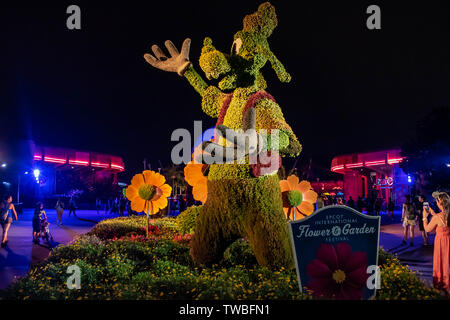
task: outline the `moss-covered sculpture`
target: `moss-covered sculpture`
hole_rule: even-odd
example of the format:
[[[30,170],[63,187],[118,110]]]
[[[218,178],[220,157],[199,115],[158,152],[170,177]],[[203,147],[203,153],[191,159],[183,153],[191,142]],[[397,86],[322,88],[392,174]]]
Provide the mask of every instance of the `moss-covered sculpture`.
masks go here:
[[[255,13],[245,16],[243,23],[243,29],[235,33],[231,54],[225,54],[215,48],[210,38],[205,38],[199,63],[207,79],[220,79],[218,86],[208,86],[189,61],[190,38],[185,40],[180,54],[171,41],[165,43],[170,54],[168,58],[157,45],[151,47],[155,56],[148,54],[144,56],[148,63],[157,68],[184,76],[202,97],[202,110],[211,117],[218,118],[216,128],[246,129],[254,127],[256,131],[278,129],[279,135],[279,148],[272,148],[270,134],[265,134],[262,153],[273,156],[297,156],[301,151],[301,146],[292,130],[285,120],[280,107],[272,96],[265,91],[267,84],[260,70],[269,60],[280,81],[289,82],[291,77],[270,49],[267,38],[271,35],[278,23],[274,7],[267,2],[260,5]],[[277,172],[278,167],[269,170],[259,163],[249,164],[248,155],[243,163],[235,163],[211,164],[205,172],[208,179],[208,195],[196,222],[195,233],[191,243],[191,256],[197,263],[206,264],[220,261],[224,251],[234,240],[244,237],[248,240],[260,265],[276,268],[292,266],[292,254]],[[219,139],[217,143],[226,147],[228,142],[224,139]]]

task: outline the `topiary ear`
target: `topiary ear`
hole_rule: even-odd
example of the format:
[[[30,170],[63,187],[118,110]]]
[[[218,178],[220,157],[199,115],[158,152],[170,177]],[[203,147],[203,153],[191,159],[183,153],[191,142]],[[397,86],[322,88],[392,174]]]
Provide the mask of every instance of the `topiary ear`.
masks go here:
[[[259,6],[257,11],[252,14],[245,16],[243,22],[244,26],[243,30],[249,32],[261,33],[266,37],[270,36],[278,23],[276,14],[275,9],[269,2],[265,2]]]
[[[261,16],[262,20],[266,23],[269,23],[277,25],[277,17],[274,6],[269,3],[270,2],[267,2],[263,3],[259,6],[257,11],[259,16]]]
[[[205,37],[203,43],[203,47],[201,51],[202,54],[216,50],[216,49],[212,44],[212,39],[208,37]]]
[[[212,47],[215,48],[212,45],[212,39],[209,37],[205,37],[203,43],[204,46]]]

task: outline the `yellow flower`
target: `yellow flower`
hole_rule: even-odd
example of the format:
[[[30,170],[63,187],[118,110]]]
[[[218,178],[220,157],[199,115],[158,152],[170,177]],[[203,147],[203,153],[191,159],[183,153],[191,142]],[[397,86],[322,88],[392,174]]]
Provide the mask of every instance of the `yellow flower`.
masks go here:
[[[159,173],[145,169],[142,174],[137,174],[132,178],[131,183],[126,190],[126,196],[131,202],[131,209],[137,212],[149,212],[150,214],[154,214],[168,205],[167,197],[170,196],[172,189],[168,184],[165,184],[165,177]]]
[[[292,219],[293,208],[304,216],[307,216],[314,212],[314,204],[317,200],[317,193],[313,191],[311,185],[308,181],[304,180],[300,182],[298,177],[294,175],[290,175],[286,180],[281,180],[280,185],[283,201],[283,209],[288,219]],[[301,217],[296,216],[296,220]]]
[[[193,187],[193,191],[192,191],[194,199],[203,203],[205,203],[207,198],[207,177],[204,176],[203,173],[204,168],[206,165],[195,163],[192,161],[185,166],[184,171],[185,179],[187,183]]]

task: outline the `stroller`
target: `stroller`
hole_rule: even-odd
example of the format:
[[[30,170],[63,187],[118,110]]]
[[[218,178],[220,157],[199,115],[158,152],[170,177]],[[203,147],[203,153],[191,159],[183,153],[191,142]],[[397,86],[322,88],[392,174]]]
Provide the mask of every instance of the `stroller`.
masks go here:
[[[48,242],[53,242],[53,237],[50,232],[49,228],[49,224],[51,224],[45,218],[40,220],[40,228],[39,237],[46,240]]]

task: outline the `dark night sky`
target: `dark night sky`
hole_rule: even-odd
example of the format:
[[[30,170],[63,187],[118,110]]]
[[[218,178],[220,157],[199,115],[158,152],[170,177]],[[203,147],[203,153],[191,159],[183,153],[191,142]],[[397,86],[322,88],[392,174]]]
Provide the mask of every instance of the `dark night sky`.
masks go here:
[[[192,38],[191,59],[199,72],[198,61],[203,38],[209,35],[218,49],[229,52],[235,32],[241,29],[244,15],[255,11],[260,1],[240,1],[202,3],[197,1],[125,1],[121,2],[77,1],[36,1],[30,4],[16,2],[6,7],[2,1],[0,15],[2,81],[1,86],[0,107],[10,120],[1,130],[11,138],[30,137],[40,144],[77,148],[120,155],[124,158],[129,176],[141,169],[144,156],[156,168],[160,159],[164,165],[170,165],[170,151],[174,144],[170,139],[171,132],[178,127],[193,130],[193,120],[203,120],[205,129],[216,122],[201,112],[200,96],[178,75],[157,70],[146,64],[142,56],[155,43],[161,45],[170,38],[178,47],[186,36]],[[277,99],[287,120],[303,145],[302,161],[310,159],[328,168],[333,155],[398,146],[413,133],[415,122],[434,107],[449,105],[450,63],[449,21],[447,12],[436,2],[380,4],[382,12],[382,30],[371,31],[366,28],[366,7],[373,3],[340,1],[305,3],[299,6],[299,1],[272,2],[277,10],[279,25],[269,40],[272,49],[294,79],[288,84],[281,84],[268,64],[263,71],[269,85],[267,90]],[[66,27],[66,7],[71,4],[79,4],[82,11],[82,31],[69,31]]]

